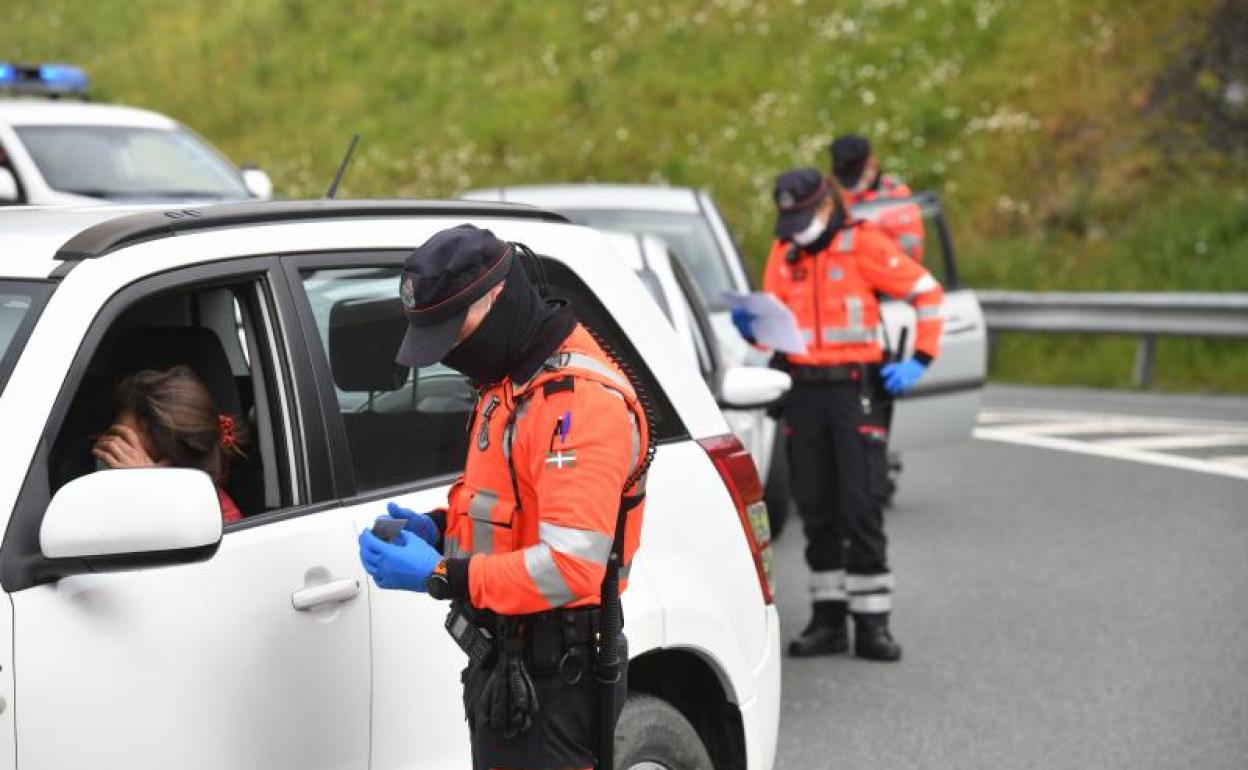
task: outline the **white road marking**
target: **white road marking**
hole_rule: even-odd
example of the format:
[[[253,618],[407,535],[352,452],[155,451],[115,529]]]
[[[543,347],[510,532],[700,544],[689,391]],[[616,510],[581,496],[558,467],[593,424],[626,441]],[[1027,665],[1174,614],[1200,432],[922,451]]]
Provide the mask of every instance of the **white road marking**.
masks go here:
[[[1177,454],[1168,454],[1163,450],[1228,447],[1238,450],[1248,445],[1248,424],[1125,415],[1114,415],[1031,409],[986,409],[973,435],[979,439],[1115,459],[1248,480],[1248,455],[1233,450],[1226,456],[1195,458]],[[1130,437],[1116,437],[1112,434],[1140,434]],[[1108,436],[1103,438],[1080,438],[1099,434]]]
[[[1243,445],[1248,444],[1248,435],[1236,434],[1221,434],[1187,435],[1177,434],[1120,439],[1108,439],[1096,442],[1102,446],[1111,446],[1128,449],[1149,450],[1190,449]]]

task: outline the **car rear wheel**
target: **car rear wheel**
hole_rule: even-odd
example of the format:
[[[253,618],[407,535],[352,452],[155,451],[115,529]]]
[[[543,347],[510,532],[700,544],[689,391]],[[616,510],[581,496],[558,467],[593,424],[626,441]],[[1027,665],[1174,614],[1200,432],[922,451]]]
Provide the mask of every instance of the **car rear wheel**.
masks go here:
[[[637,693],[629,695],[616,728],[614,770],[714,770],[705,747],[693,727],[683,715],[667,702],[651,695]]]

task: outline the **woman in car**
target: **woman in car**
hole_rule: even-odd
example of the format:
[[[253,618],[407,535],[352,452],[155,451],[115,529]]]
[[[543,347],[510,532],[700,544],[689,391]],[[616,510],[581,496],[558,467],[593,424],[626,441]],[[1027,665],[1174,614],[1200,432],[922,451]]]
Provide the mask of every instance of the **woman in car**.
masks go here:
[[[118,384],[116,394],[119,409],[113,425],[94,440],[92,455],[112,469],[162,466],[200,469],[211,477],[216,487],[221,506],[223,520],[227,523],[242,520],[241,511],[224,489],[231,455],[241,456],[241,422],[219,412],[208,390],[190,368],[180,365],[164,371],[145,370],[129,376]]]

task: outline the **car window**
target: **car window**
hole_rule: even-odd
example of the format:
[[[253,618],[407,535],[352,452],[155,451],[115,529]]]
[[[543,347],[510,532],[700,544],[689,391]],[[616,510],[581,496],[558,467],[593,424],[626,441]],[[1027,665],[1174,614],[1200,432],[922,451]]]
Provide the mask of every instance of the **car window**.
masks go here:
[[[39,312],[52,289],[51,285],[46,283],[0,280],[0,393],[2,393],[12,369]]]
[[[122,424],[137,428],[140,447],[152,462],[203,469],[212,476],[222,497],[223,515],[232,503],[238,516],[226,516],[227,524],[295,504],[291,424],[268,316],[263,307],[269,293],[257,278],[237,283],[180,289],[147,297],[124,309],[104,332],[73,395],[48,456],[47,467],[51,491],[84,474],[120,465],[100,455],[100,440]],[[126,403],[135,403],[131,397],[141,398],[151,422],[126,417]]]
[[[708,223],[700,215],[666,212],[631,210],[565,210],[565,214],[574,222],[593,227],[654,235],[666,241],[689,271],[704,296],[715,301],[726,291],[734,288],[731,274]]]
[[[238,199],[249,197],[240,176],[223,158],[189,132],[182,130],[111,126],[30,125],[15,127],[16,131],[49,186],[58,191],[112,200],[173,199],[183,198]]]
[[[357,493],[408,484],[461,471],[467,451],[466,422],[476,402],[476,394],[463,375],[439,364],[413,371],[394,362],[406,325],[398,294],[400,269],[396,267],[355,267],[307,270],[300,273],[322,348],[328,361],[339,410],[347,438]]]

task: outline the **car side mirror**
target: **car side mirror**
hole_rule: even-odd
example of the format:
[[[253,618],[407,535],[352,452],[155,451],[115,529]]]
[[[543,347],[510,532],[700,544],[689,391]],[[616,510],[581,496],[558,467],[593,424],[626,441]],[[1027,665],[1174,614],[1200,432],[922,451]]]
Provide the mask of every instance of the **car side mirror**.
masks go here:
[[[770,368],[751,366],[737,366],[726,369],[720,384],[719,402],[721,407],[735,409],[749,409],[766,408],[774,405],[786,396],[793,384],[789,374]]]
[[[0,167],[0,205],[17,203],[20,199],[20,193],[16,178],[11,170],[4,167]]]
[[[53,561],[49,573],[57,577],[87,572],[108,572],[204,561],[217,552],[222,536],[222,519],[219,499],[211,477],[199,470],[172,468],[140,468],[97,471],[69,482],[55,493],[47,509],[39,532],[42,555]]]
[[[251,167],[244,167],[241,171],[241,175],[246,188],[254,197],[260,200],[271,200],[273,196],[273,184],[267,173],[257,168]]]

